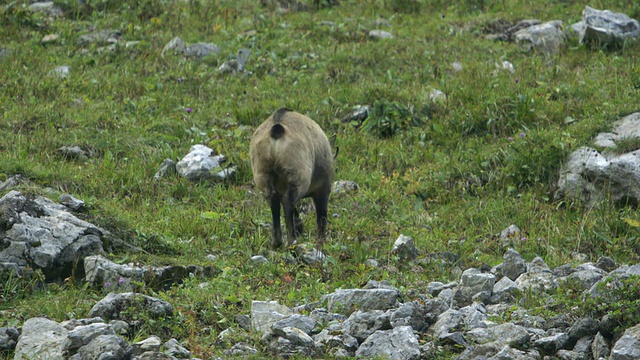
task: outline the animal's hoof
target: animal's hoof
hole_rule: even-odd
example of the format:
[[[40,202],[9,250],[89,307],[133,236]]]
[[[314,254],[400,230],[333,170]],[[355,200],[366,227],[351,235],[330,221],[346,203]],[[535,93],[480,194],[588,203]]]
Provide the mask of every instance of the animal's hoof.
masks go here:
[[[282,245],[282,241],[280,240],[275,241],[275,240],[271,242],[271,247],[274,251],[279,249]]]

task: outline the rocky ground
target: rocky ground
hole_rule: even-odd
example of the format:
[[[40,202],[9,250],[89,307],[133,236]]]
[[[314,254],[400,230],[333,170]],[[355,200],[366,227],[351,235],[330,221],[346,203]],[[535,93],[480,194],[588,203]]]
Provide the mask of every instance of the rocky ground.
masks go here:
[[[616,324],[608,315],[598,318],[585,317],[572,320],[563,315],[547,318],[530,314],[517,303],[523,293],[545,294],[568,282],[581,284],[584,297],[607,299],[599,283],[620,284],[621,279],[640,274],[640,265],[618,265],[611,259],[604,257],[593,263],[584,263],[575,267],[564,265],[552,270],[538,257],[528,264],[516,251],[509,249],[505,254],[503,263],[487,271],[471,268],[464,271],[458,282],[446,283],[432,282],[424,289],[412,289],[406,292],[419,293],[417,300],[404,301],[406,295],[386,282],[370,281],[363,289],[338,289],[315,302],[291,309],[276,302],[253,301],[250,314],[238,314],[235,325],[218,335],[218,340],[228,356],[244,356],[261,353],[265,356],[288,357],[298,355],[321,357],[329,354],[339,357],[366,357],[385,356],[392,359],[435,358],[444,349],[457,349],[460,359],[635,359],[640,353],[640,324],[620,333],[614,331]],[[111,293],[95,304],[85,318],[58,323],[45,318],[33,318],[26,321],[21,328],[0,328],[0,349],[15,349],[15,358],[97,359],[107,355],[111,359],[162,359],[191,358],[191,351],[174,339],[163,343],[157,335],[135,343],[125,341],[136,321],[127,320],[126,310],[133,306],[144,309],[157,318],[173,316],[173,306],[169,302],[127,291]],[[124,268],[115,269],[102,261],[101,272],[119,274]],[[259,343],[252,343],[250,334],[256,332],[263,335]],[[229,337],[236,338],[244,333],[247,340],[228,344]],[[511,321],[502,322],[505,313],[510,313]],[[95,258],[87,258],[85,262],[95,262]]]
[[[276,302],[253,301],[250,314],[238,314],[234,325],[217,337],[229,356],[242,356],[259,353],[271,356],[287,357],[295,355],[321,357],[326,355],[371,357],[384,356],[394,359],[434,358],[444,349],[460,351],[458,359],[539,359],[555,357],[563,359],[633,359],[640,355],[640,324],[621,333],[615,331],[616,323],[609,317],[571,319],[565,316],[546,318],[529,314],[519,303],[525,293],[541,296],[569,283],[580,286],[583,297],[609,300],[601,284],[620,288],[623,279],[640,274],[640,265],[619,265],[606,256],[593,263],[586,262],[574,267],[566,264],[551,270],[540,257],[528,263],[516,251],[509,249],[504,255],[504,262],[490,269],[469,268],[462,272],[459,281],[450,283],[431,282],[424,288],[409,289],[404,293],[385,282],[370,281],[363,289],[338,289],[315,302],[291,309]],[[0,349],[15,351],[15,358],[94,359],[98,358],[125,359],[191,358],[191,351],[174,339],[163,344],[158,335],[135,343],[126,340],[137,325],[130,315],[132,307],[146,311],[153,317],[172,317],[175,309],[171,303],[132,291],[133,285],[143,283],[153,288],[167,287],[195,274],[215,275],[215,270],[198,267],[140,267],[133,264],[116,264],[105,258],[102,238],[108,238],[107,232],[74,216],[68,207],[78,203],[64,198],[68,205],[59,204],[45,197],[27,198],[17,191],[10,191],[0,199],[2,212],[3,266],[27,277],[31,268],[38,268],[50,279],[66,275],[76,256],[83,259],[83,277],[91,284],[114,289],[105,298],[96,303],[86,317],[60,323],[44,318],[29,318],[20,328],[0,328]],[[419,261],[412,238],[400,235],[393,250],[402,261]],[[324,257],[317,251],[305,251],[302,246],[300,261],[312,263]],[[519,236],[519,229],[512,225],[500,235],[505,240]],[[258,343],[250,343],[252,332],[263,336]],[[229,338],[241,338],[245,334],[246,341],[228,344]],[[252,260],[257,266],[268,259],[255,256]]]

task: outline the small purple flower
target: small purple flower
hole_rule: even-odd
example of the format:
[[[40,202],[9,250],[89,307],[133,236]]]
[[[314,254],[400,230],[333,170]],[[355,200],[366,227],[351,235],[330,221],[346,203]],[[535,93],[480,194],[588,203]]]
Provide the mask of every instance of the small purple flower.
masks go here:
[[[508,141],[513,141],[513,137],[508,137]]]
[[[335,218],[339,217],[339,214],[338,213],[334,213],[332,216]]]
[[[110,282],[106,282],[104,285],[104,287],[110,287],[111,285],[111,283]]]
[[[527,238],[526,237],[522,237],[519,239],[523,242],[527,240]]]
[[[178,77],[177,80],[178,83],[182,83],[182,81],[183,81],[181,77]]]
[[[516,78],[514,79],[515,83],[519,83],[519,78]]]
[[[189,107],[188,107],[185,109],[187,113],[191,113],[192,111],[193,110]]]
[[[521,132],[519,135],[520,138],[523,138],[527,135],[523,132]]]
[[[119,286],[120,286],[124,285],[126,280],[124,279],[126,278],[120,277],[118,282]]]

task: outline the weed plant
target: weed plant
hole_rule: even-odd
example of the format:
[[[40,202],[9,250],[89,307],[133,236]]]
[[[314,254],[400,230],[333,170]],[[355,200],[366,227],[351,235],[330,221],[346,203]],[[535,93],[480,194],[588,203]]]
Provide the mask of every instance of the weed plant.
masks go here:
[[[289,307],[313,301],[337,288],[360,287],[369,280],[387,280],[400,289],[423,292],[429,282],[457,280],[451,268],[500,264],[505,247],[495,237],[503,228],[516,223],[524,233],[510,244],[528,260],[540,255],[551,267],[574,262],[574,253],[585,253],[590,261],[607,254],[620,263],[638,262],[637,229],[624,219],[638,220],[635,209],[607,204],[591,209],[552,196],[563,159],[621,116],[639,109],[637,43],[605,51],[583,47],[571,36],[556,55],[523,52],[516,44],[485,39],[486,29],[495,18],[515,22],[521,19],[562,20],[566,26],[579,20],[584,4],[572,1],[515,1],[342,0],[339,6],[280,11],[274,3],[243,0],[189,1],[55,0],[65,13],[60,19],[27,10],[28,0],[18,0],[0,6],[0,176],[25,175],[31,182],[18,188],[23,192],[57,197],[63,191],[86,201],[87,209],[79,215],[145,251],[108,254],[117,263],[205,265],[219,269],[217,277],[195,278],[163,292],[142,287],[139,291],[168,300],[177,308],[173,319],[154,319],[132,308],[140,323],[133,337],[140,340],[151,334],[179,338],[200,358],[221,354],[226,345],[215,341],[218,333],[235,325],[236,314],[248,314],[252,300],[276,300]],[[269,252],[270,231],[258,224],[271,221],[267,202],[252,190],[248,153],[251,130],[282,105],[309,115],[335,138],[339,151],[336,178],[357,181],[360,191],[330,197],[330,233],[324,249],[329,258],[324,270],[292,263],[287,252]],[[58,321],[86,316],[92,305],[109,291],[105,287],[91,288],[71,276],[65,283],[26,286],[13,277],[0,284],[0,326],[18,326],[29,317],[46,316]],[[182,158],[193,144],[204,144],[227,156],[238,170],[233,180],[212,184],[196,184],[176,176],[153,180],[162,160]],[[423,256],[453,253],[459,262],[442,267],[438,262],[404,263],[390,253],[393,243],[400,233],[413,237]],[[198,61],[160,52],[177,35],[188,43],[207,42],[218,44],[221,53]],[[377,105],[387,116],[372,133],[338,121],[356,105]],[[119,30],[124,41],[140,41],[128,47],[102,48],[103,44],[77,45],[80,36],[104,30]],[[253,51],[244,74],[224,75],[215,71],[243,46]],[[638,17],[640,9],[635,1],[613,0],[589,4]],[[56,151],[63,145],[78,145],[94,154],[86,161],[69,161]],[[394,39],[369,40],[368,30],[379,27],[394,33]],[[434,103],[428,97],[433,88],[444,92],[448,100]],[[53,75],[52,69],[67,64],[71,72],[65,79]],[[271,260],[267,265],[253,264],[247,259],[260,253]],[[381,132],[380,124],[413,125]],[[504,60],[513,63],[514,74],[498,68]],[[55,42],[42,43],[44,35],[59,34]],[[304,233],[301,241],[314,241],[314,231]],[[379,268],[364,265],[369,258],[379,260]],[[310,229],[314,214],[302,216]],[[461,72],[452,69],[453,61],[462,64]]]

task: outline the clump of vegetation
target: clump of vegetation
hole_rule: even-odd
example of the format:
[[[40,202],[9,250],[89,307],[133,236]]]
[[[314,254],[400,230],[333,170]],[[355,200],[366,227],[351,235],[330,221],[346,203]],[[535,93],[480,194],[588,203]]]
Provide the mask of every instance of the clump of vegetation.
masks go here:
[[[627,137],[615,141],[615,147],[611,149],[614,153],[619,154],[623,154],[631,152],[640,149],[640,137]]]
[[[381,138],[387,138],[391,137],[400,131],[415,126],[423,125],[424,121],[418,116],[411,109],[404,105],[394,101],[380,100],[376,100],[373,105],[369,110],[367,119],[362,123],[361,128],[364,130]]]
[[[611,276],[606,278],[597,284],[594,295],[584,293],[581,284],[565,282],[552,297],[552,301],[543,307],[533,309],[532,311],[547,316],[563,314],[572,319],[577,319],[583,317],[590,317],[599,321],[603,316],[607,316],[607,331],[618,334],[640,322],[640,276],[636,275],[620,276],[621,277]]]
[[[6,30],[15,30],[15,28],[23,27],[36,28],[40,27],[39,23],[32,13],[28,9],[25,4],[14,1],[0,6],[0,23]]]
[[[640,276],[635,275],[631,275],[627,278],[618,279],[610,277],[599,283],[596,290],[599,296],[593,297],[586,295],[584,304],[577,308],[594,318],[598,319],[607,314],[611,322],[617,326],[612,330],[617,333],[640,323]]]

